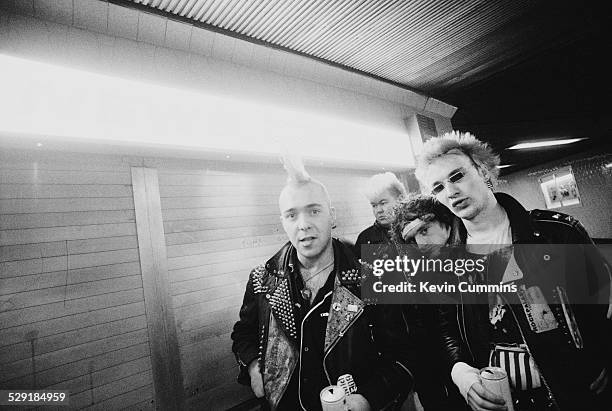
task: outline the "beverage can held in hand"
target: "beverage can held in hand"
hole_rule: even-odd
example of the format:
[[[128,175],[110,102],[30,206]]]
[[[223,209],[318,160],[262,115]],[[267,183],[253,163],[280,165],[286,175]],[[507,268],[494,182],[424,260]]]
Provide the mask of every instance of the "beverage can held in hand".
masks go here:
[[[513,403],[510,388],[510,386],[507,374],[503,368],[488,366],[480,370],[480,375],[483,386],[490,391],[500,396],[505,400],[507,409],[509,411],[514,411]]]

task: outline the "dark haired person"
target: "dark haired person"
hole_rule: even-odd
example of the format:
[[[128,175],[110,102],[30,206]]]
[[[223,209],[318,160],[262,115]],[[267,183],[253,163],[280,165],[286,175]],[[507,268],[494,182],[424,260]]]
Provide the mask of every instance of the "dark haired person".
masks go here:
[[[414,243],[421,249],[425,251],[437,248],[448,243],[455,219],[454,215],[443,205],[432,196],[419,194],[409,196],[395,207],[395,220],[391,227],[391,234],[393,239],[400,244],[405,244]]]
[[[405,316],[417,346],[418,358],[413,367],[415,376],[415,388],[421,403],[426,411],[461,410],[465,407],[441,360],[443,356],[439,328],[440,317],[439,310],[441,299],[434,297],[426,304],[404,304]],[[443,246],[447,245],[452,234],[455,216],[432,196],[420,194],[410,194],[396,205],[394,211],[395,219],[390,229],[391,236],[400,255],[404,253],[419,257],[421,253],[431,258],[439,257]],[[432,280],[424,276],[428,274],[420,274],[417,280]],[[419,251],[416,255],[411,245],[416,247]]]

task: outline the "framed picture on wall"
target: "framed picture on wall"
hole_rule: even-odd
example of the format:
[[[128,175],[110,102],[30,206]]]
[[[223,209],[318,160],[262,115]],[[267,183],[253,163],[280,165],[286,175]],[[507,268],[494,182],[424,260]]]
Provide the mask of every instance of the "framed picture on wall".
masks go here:
[[[557,170],[539,179],[540,187],[544,196],[545,202],[548,209],[579,204],[581,203],[579,192],[571,167],[569,166]]]

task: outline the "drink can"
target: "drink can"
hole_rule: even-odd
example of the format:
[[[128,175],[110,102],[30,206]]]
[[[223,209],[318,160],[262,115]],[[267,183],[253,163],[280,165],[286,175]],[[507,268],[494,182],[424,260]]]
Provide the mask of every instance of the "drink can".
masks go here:
[[[346,411],[346,398],[344,389],[339,386],[335,385],[330,385],[321,390],[320,395],[320,399],[323,411]]]
[[[483,386],[490,391],[500,396],[505,400],[508,411],[514,411],[513,403],[507,374],[503,368],[488,366],[480,370],[481,381]]]

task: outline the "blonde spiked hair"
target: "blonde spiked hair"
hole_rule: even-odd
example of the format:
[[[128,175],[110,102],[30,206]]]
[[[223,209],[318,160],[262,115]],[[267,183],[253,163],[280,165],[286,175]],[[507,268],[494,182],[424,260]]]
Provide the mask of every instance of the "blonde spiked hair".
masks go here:
[[[368,200],[372,201],[388,190],[397,198],[406,198],[407,192],[403,184],[399,180],[396,175],[390,172],[386,172],[374,175],[368,179],[364,187],[363,191]]]
[[[441,136],[432,138],[426,141],[423,146],[423,150],[417,158],[417,163],[415,174],[418,180],[422,182],[425,175],[425,168],[436,159],[447,154],[453,154],[462,153],[470,159],[476,168],[485,172],[489,178],[491,184],[496,183],[499,175],[499,171],[497,167],[500,163],[500,158],[491,148],[488,144],[478,139],[473,135],[468,132],[452,131]]]

